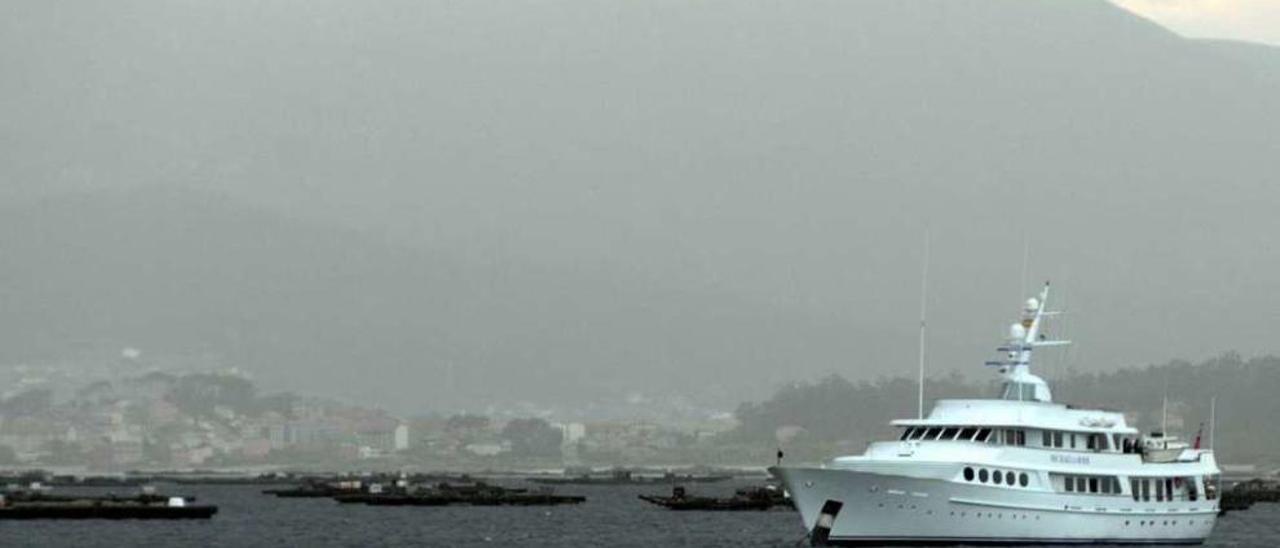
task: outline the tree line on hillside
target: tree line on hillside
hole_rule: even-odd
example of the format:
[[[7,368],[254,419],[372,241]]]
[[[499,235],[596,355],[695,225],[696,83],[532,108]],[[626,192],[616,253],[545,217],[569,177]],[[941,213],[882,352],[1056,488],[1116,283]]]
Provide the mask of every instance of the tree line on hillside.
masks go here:
[[[1191,440],[1203,426],[1207,441],[1212,397],[1217,399],[1215,440],[1220,462],[1280,463],[1280,438],[1266,434],[1270,419],[1280,415],[1280,356],[1264,356],[1245,360],[1238,353],[1230,352],[1198,364],[1177,360],[1161,365],[1124,369],[1108,373],[1072,374],[1051,383],[1055,401],[1079,406],[1103,408],[1124,412],[1130,424],[1144,431],[1160,430],[1166,393],[1168,397],[1171,433]],[[780,388],[769,401],[744,403],[735,411],[740,423],[732,435],[745,442],[795,444],[842,442],[856,446],[896,435],[888,421],[917,416],[917,384],[913,378],[887,378],[853,383],[835,374],[814,382],[799,382]],[[938,398],[990,397],[998,389],[995,381],[971,382],[954,373],[940,379],[927,379],[925,414]]]

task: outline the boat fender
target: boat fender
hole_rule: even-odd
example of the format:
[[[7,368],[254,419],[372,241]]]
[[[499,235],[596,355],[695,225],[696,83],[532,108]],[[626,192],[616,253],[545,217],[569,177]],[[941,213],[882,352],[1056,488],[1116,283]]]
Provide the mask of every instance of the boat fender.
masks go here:
[[[810,534],[810,546],[828,546],[828,539],[836,518],[843,506],[841,501],[827,499],[824,503],[820,513]]]

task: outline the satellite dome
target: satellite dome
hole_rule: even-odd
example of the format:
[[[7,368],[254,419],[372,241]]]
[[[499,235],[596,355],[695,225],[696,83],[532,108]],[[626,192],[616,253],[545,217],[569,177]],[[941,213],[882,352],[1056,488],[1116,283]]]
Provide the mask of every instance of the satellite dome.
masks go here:
[[[1026,328],[1019,323],[1015,323],[1010,325],[1009,333],[1010,339],[1017,340],[1021,340],[1025,339],[1026,335]]]
[[[1039,309],[1039,301],[1035,298],[1031,298],[1026,301],[1025,310],[1030,311],[1034,311]]]

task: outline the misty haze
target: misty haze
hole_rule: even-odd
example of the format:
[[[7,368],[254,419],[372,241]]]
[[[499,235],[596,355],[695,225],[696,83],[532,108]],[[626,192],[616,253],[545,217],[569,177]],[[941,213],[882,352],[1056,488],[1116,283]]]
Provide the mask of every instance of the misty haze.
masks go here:
[[[1053,386],[1053,402],[1114,408],[1140,431],[1169,429],[1189,441],[1213,422],[1219,462],[1262,473],[1280,467],[1280,442],[1257,435],[1280,410],[1280,249],[1280,49],[1252,42],[1186,37],[1106,1],[711,0],[499,1],[17,2],[0,6],[0,468],[119,472],[141,470],[557,470],[579,467],[766,467],[786,459],[817,463],[899,435],[891,420],[917,417],[918,361],[925,367],[923,415],[941,398],[993,398],[1004,386],[987,362],[1048,279],[1054,287],[1042,339],[1071,340],[1068,347],[1038,350],[1035,373]]]

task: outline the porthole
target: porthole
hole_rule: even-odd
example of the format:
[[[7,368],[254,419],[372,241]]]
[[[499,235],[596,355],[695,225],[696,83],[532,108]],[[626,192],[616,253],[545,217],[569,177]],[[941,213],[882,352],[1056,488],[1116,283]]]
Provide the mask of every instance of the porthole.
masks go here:
[[[978,478],[981,483],[986,483],[989,478],[987,469],[980,469],[978,473]]]
[[[1008,485],[1013,486],[1015,483],[1015,475],[1013,471],[1009,471],[1005,473],[1005,480]]]
[[[1003,474],[999,471],[993,471],[992,476],[992,482],[997,485],[1001,484],[1003,480]]]
[[[1029,476],[1025,473],[1020,473],[1019,478],[1019,485],[1026,488],[1029,484]]]
[[[970,467],[965,467],[963,473],[964,479],[970,482],[974,480],[974,470]]]

